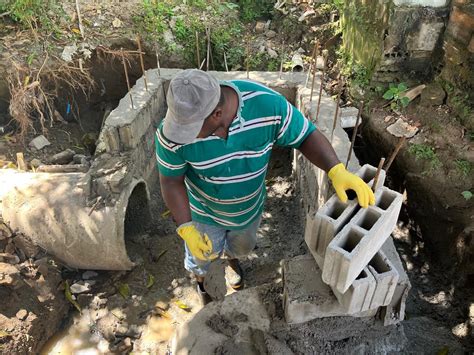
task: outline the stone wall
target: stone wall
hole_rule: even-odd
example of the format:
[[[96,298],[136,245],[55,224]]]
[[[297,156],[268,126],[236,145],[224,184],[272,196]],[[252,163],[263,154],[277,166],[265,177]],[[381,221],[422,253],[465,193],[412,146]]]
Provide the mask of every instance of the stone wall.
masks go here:
[[[347,54],[358,64],[366,68],[373,75],[372,81],[382,83],[387,83],[402,80],[410,82],[410,79],[423,77],[428,78],[438,71],[441,54],[441,41],[447,22],[449,11],[449,1],[445,0],[430,1],[414,0],[400,0],[390,1],[380,0],[356,1],[346,0],[342,14],[341,22],[343,30],[343,44]]]
[[[444,67],[441,74],[442,78],[449,82],[460,91],[469,95],[469,101],[474,102],[474,2],[471,0],[453,0],[453,5],[443,43],[444,52]]]

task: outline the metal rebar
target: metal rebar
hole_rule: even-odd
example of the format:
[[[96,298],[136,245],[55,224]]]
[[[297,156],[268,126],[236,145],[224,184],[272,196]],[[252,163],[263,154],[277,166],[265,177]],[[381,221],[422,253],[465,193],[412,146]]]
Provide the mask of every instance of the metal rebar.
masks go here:
[[[155,51],[157,63],[158,75],[161,76],[161,72],[159,55],[159,47],[157,42],[155,46]]]
[[[247,79],[249,79],[249,64],[250,48],[250,41],[247,41],[246,52],[247,52],[246,55],[246,65]]]
[[[200,65],[201,61],[200,59],[199,44],[199,36],[198,31],[195,32],[196,42],[196,54],[197,64],[197,68],[200,69]]]
[[[226,72],[229,72],[227,61],[226,54],[225,50],[224,53],[224,61]]]
[[[363,109],[364,103],[365,102],[361,101],[359,107],[359,109],[357,117],[356,122],[352,136],[351,141],[350,149],[349,150],[347,159],[345,167],[347,168],[350,161],[351,156],[357,133],[360,121],[361,115]]]
[[[313,60],[315,56],[315,53],[317,49],[317,46],[318,42],[316,41],[312,52],[310,66],[309,66],[307,75],[305,84],[305,88],[307,87],[309,80],[309,78],[313,69]]]
[[[134,109],[133,97],[132,96],[130,84],[127,67],[125,62],[125,58],[123,53],[123,49],[121,47],[121,53],[124,70],[127,84],[127,86],[130,98],[132,109]]]
[[[321,104],[323,87],[325,75],[327,67],[327,60],[326,56],[323,55],[323,70],[321,74],[320,81],[319,97],[318,98],[317,110],[315,119],[315,123],[318,123],[319,119],[320,108]]]
[[[342,77],[339,77],[338,89],[338,93],[336,103],[336,108],[334,118],[333,125],[331,133],[331,142],[332,144],[335,129],[337,124],[337,122],[339,115],[339,107],[341,98],[342,90],[342,81],[343,83]]]
[[[374,178],[373,184],[372,186],[372,190],[375,191],[377,186],[378,181],[380,174],[381,171],[385,161],[385,158],[382,157],[379,163],[376,174]]]
[[[144,64],[144,62],[142,50],[140,37],[141,36],[137,35],[137,40],[138,48],[140,59],[141,68],[144,79],[144,82],[145,86],[147,92],[148,90],[147,81],[145,69]]]
[[[209,71],[210,63],[210,41],[209,28],[206,27],[206,31],[207,45],[206,64],[206,71]]]
[[[385,168],[386,173],[387,173],[396,156],[403,145],[406,139],[406,137],[404,136],[402,136],[390,158]]]
[[[313,70],[313,77],[312,81],[310,99],[310,104],[312,101],[314,90],[315,80],[317,68],[316,62],[317,54],[319,47],[319,41],[316,41],[315,47],[316,49],[314,53],[313,59],[314,63]]]

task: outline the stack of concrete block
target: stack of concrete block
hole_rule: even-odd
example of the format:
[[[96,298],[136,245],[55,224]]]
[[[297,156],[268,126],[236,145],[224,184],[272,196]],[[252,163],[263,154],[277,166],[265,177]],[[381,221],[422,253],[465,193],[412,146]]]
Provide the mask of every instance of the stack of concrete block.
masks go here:
[[[403,319],[405,298],[410,285],[390,236],[397,222],[402,202],[402,195],[383,186],[385,179],[385,173],[382,169],[375,191],[376,204],[366,209],[361,209],[356,200],[350,200],[343,204],[336,195],[331,196],[315,215],[307,215],[305,234],[305,240],[317,265],[318,276],[332,291],[333,297],[339,305],[337,309],[345,315],[362,316],[379,310],[385,324],[393,324]],[[365,164],[356,174],[372,187],[377,168]],[[299,304],[291,303],[291,298],[285,303],[287,319],[293,323],[295,316],[290,310],[297,310]],[[385,253],[382,246],[390,252]],[[307,310],[311,305],[305,304]]]

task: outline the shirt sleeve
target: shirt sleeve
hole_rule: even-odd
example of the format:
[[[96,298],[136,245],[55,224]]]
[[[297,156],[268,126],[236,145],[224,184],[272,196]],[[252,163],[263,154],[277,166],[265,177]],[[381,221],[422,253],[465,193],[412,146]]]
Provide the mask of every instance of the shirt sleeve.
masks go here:
[[[281,110],[280,110],[282,119],[276,134],[276,144],[280,146],[295,148],[298,148],[309,135],[316,129],[315,125],[302,115],[303,114],[286,100],[282,98],[281,103]]]
[[[162,131],[162,125],[156,130],[155,139],[157,166],[158,169],[161,174],[167,176],[179,176],[184,175],[187,170],[187,164],[185,160],[180,155],[178,150],[180,145],[173,143],[169,141],[163,136]]]

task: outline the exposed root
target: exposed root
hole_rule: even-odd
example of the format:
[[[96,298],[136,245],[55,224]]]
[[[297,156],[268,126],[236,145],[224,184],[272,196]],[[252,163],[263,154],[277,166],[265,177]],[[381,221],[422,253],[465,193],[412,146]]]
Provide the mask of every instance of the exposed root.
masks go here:
[[[28,66],[20,64],[12,59],[11,71],[7,77],[11,97],[9,110],[12,117],[18,124],[20,135],[23,139],[28,131],[34,129],[34,121],[38,120],[41,126],[42,132],[46,134],[48,123],[51,128],[54,121],[61,121],[62,117],[55,107],[55,98],[64,95],[64,91],[82,92],[87,98],[96,84],[90,73],[89,69],[79,66],[75,66],[69,63],[65,63],[58,58],[54,58],[54,64],[47,66],[48,56],[47,54],[43,63],[39,69],[33,69]]]

